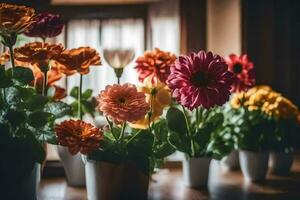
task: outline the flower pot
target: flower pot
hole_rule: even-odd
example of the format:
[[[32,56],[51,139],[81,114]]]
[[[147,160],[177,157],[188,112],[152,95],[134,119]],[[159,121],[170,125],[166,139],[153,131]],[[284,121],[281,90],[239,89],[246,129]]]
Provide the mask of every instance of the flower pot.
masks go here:
[[[265,179],[268,167],[268,163],[269,153],[267,152],[255,152],[243,150],[240,150],[239,152],[240,166],[243,174],[246,181],[260,181]]]
[[[189,187],[194,187],[207,186],[208,182],[209,172],[209,168],[211,160],[211,158],[189,158],[191,159],[185,158],[183,162],[183,176],[185,185]]]
[[[15,171],[8,172],[11,173],[7,175],[8,171],[6,171],[6,173],[5,177],[1,176],[1,197],[5,199],[28,200],[36,200],[37,198],[37,194],[38,186],[40,179],[40,168],[41,170],[40,164],[35,163],[37,164],[34,164],[31,170],[27,172],[16,180],[14,176]]]
[[[137,169],[134,165],[128,164],[114,164],[102,161],[95,161],[87,159],[86,156],[82,156],[85,164],[86,176],[87,195],[89,200],[109,200],[132,199],[147,199],[147,195],[149,182],[149,177],[145,175]]]
[[[85,170],[84,165],[82,161],[81,156],[80,154],[72,155],[71,155],[66,147],[58,146],[57,145],[58,153],[64,168],[68,185],[78,187],[84,187],[85,185]]]
[[[272,173],[278,175],[287,175],[290,171],[293,161],[293,153],[275,152],[270,152],[269,165],[270,168]]]
[[[225,157],[220,161],[223,167],[224,166],[226,169],[230,170],[234,170],[239,168],[239,154],[237,150],[233,150],[229,155]]]

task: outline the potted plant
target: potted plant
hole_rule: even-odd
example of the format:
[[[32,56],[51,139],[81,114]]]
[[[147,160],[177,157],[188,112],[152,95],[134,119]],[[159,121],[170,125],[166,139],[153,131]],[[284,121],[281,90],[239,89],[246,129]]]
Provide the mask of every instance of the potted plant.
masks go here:
[[[265,86],[256,86],[248,91],[237,94],[232,98],[231,103],[232,108],[235,109],[235,116],[238,120],[234,125],[235,129],[239,130],[238,137],[238,141],[240,165],[245,178],[248,181],[260,181],[265,179],[266,174],[268,167],[268,161],[271,141],[274,136],[274,131],[275,123],[274,118],[267,113],[268,108],[266,107],[273,99],[274,95],[269,87]]]
[[[256,81],[255,80],[254,65],[249,59],[247,54],[238,55],[234,54],[231,54],[225,59],[230,71],[233,72],[236,78],[232,86],[232,92],[235,93],[246,91],[254,86]],[[225,117],[224,122],[224,127],[227,127],[220,133],[225,140],[233,146],[233,151],[222,159],[221,163],[226,169],[233,170],[239,168],[239,157],[237,147],[237,139],[239,132],[234,125],[239,119],[235,117],[235,111],[231,109],[228,104],[223,107],[223,112]]]
[[[40,175],[39,165],[44,162],[46,155],[44,147],[46,143],[56,144],[54,129],[54,121],[59,118],[69,113],[71,110],[70,106],[60,101],[54,94],[49,96],[44,92],[48,84],[47,77],[49,70],[48,66],[51,60],[60,54],[63,48],[59,45],[52,45],[50,49],[49,44],[45,44],[44,48],[34,48],[41,43],[29,44],[19,48],[13,48],[17,40],[18,35],[28,31],[34,22],[35,12],[32,8],[1,3],[0,8],[1,21],[0,28],[1,42],[9,48],[9,54],[5,54],[1,55],[1,65],[0,70],[1,84],[0,97],[1,95],[0,106],[1,152],[4,157],[1,161],[0,165],[2,196],[7,199],[22,199],[29,200],[36,199],[36,188],[38,179]],[[11,68],[6,69],[3,64],[7,62],[8,58],[11,62]],[[34,84],[42,80],[42,85]],[[42,50],[44,56],[39,56]],[[56,51],[52,50],[55,46]]]
[[[279,175],[287,175],[289,172],[293,162],[293,158],[294,146],[296,145],[297,137],[296,139],[297,131],[297,117],[299,114],[298,108],[289,100],[278,93],[273,92],[274,96],[274,100],[272,105],[273,105],[271,110],[270,108],[267,112],[275,118],[275,136],[273,137],[270,155],[269,166],[272,173]]]
[[[101,128],[97,128],[81,120],[67,120],[56,126],[56,133],[60,145],[68,147],[69,151],[73,154],[80,152],[84,155],[83,158],[85,164],[88,199],[146,199],[147,195],[149,180],[154,167],[159,165],[165,157],[169,155],[175,151],[171,145],[167,142],[167,137],[168,133],[166,121],[160,118],[163,113],[163,109],[171,103],[170,91],[164,83],[158,81],[152,82],[151,77],[147,78],[145,76],[142,87],[137,87],[130,83],[109,85],[98,95],[98,110],[103,113],[107,120],[107,125]]]
[[[222,113],[218,110],[218,106],[222,105],[229,99],[231,87],[234,80],[234,76],[232,72],[228,71],[228,67],[223,58],[210,52],[201,51],[197,53],[193,53],[189,56],[180,56],[171,68],[171,72],[168,78],[167,83],[172,92],[172,95],[181,106],[172,106],[168,111],[167,116],[168,126],[170,131],[169,138],[170,144],[179,151],[185,153],[185,159],[183,163],[183,170],[185,185],[192,187],[203,186],[207,185],[210,161],[212,157],[219,159],[231,151],[231,147],[226,145],[218,136],[218,132],[222,129],[223,119]]]

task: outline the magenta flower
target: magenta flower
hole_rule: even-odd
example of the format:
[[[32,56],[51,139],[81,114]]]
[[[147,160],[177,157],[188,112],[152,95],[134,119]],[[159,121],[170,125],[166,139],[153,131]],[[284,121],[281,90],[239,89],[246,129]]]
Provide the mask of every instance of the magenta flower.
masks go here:
[[[253,63],[248,60],[248,56],[246,54],[238,56],[234,54],[231,54],[226,60],[227,63],[230,71],[231,71],[235,74],[236,78],[232,86],[232,90],[233,92],[237,92],[246,91],[254,86],[256,81],[255,78],[254,67]]]
[[[172,92],[172,96],[182,105],[186,107],[191,110],[200,106],[201,106],[207,109],[213,107],[217,105],[222,106],[229,98],[230,94],[231,86],[234,81],[234,75],[232,72],[228,71],[228,67],[223,58],[218,55],[215,55],[211,52],[200,51],[199,54],[193,53],[189,56],[181,56],[176,60],[174,65],[171,68],[171,73],[168,78],[167,83]]]
[[[46,13],[41,13],[36,16],[36,21],[37,22],[33,23],[32,28],[25,32],[24,34],[30,37],[39,37],[45,39],[45,38],[49,38],[57,36],[61,33],[64,25],[63,21],[61,20],[59,15],[49,13],[45,12]]]

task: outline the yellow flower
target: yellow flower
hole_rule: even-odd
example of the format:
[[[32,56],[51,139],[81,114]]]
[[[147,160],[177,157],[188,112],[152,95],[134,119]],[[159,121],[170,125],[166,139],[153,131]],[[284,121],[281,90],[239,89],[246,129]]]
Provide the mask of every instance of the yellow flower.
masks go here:
[[[159,119],[159,118],[163,113],[164,108],[170,105],[171,103],[171,95],[170,90],[164,83],[157,81],[159,82],[153,83],[151,82],[151,78],[146,78],[143,83],[143,86],[138,88],[138,90],[145,93],[146,97],[146,102],[150,104],[151,109],[150,113],[146,114],[144,117],[133,124],[129,125],[133,128],[140,129],[144,129],[148,128],[149,124],[149,116],[151,116],[150,119],[150,123],[151,123]]]

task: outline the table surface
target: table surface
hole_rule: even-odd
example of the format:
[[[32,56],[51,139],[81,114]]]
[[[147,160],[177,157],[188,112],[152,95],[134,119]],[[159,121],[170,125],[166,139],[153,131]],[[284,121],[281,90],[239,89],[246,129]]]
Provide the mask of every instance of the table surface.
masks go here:
[[[239,170],[233,171],[227,171],[216,161],[212,161],[210,169],[209,184],[207,188],[193,189],[185,187],[183,183],[181,169],[176,168],[168,169],[162,169],[152,176],[149,191],[149,200],[205,200],[209,199],[218,200],[266,200],[270,199],[275,200],[300,200],[300,156],[296,156],[290,175],[286,176],[276,176],[269,174],[264,182],[258,183],[248,183],[244,181],[243,176]],[[63,177],[59,178],[51,178],[43,179],[40,185],[39,195],[39,199],[44,200],[83,200],[87,199],[86,194],[86,190],[83,188],[76,188],[68,187]]]

